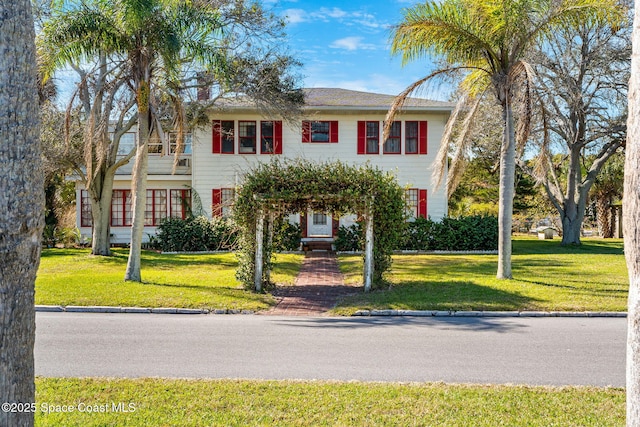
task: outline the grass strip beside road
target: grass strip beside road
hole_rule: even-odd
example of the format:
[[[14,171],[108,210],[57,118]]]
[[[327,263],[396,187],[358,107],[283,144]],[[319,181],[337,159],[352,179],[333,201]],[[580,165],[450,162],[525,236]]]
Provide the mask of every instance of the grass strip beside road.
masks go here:
[[[628,278],[623,251],[623,240],[584,239],[582,245],[563,247],[556,241],[542,241],[520,236],[513,241],[513,280],[499,280],[495,278],[497,267],[497,255],[426,254],[395,255],[391,272],[387,276],[390,288],[344,299],[334,311],[337,314],[348,315],[362,309],[443,310],[465,311],[470,310],[495,311],[626,311],[628,288]],[[349,283],[362,283],[362,257],[358,255],[343,255],[339,257],[341,269]]]
[[[545,387],[378,383],[302,381],[195,380],[141,379],[82,379],[38,378],[36,382],[36,426],[95,426],[116,425],[139,426],[236,426],[259,425],[314,426],[348,425],[353,426],[494,426],[498,425],[541,426],[619,426],[625,423],[625,394],[624,389],[571,387],[555,388]],[[74,412],[55,412],[63,409],[63,405],[75,407]],[[130,412],[116,412],[117,407],[126,409]],[[43,413],[42,408],[49,408],[52,413]]]
[[[233,253],[207,254],[161,254],[151,251],[142,251],[142,283],[124,282],[128,251],[123,249],[114,249],[111,257],[91,256],[89,250],[73,249],[44,249],[36,282],[36,304],[50,305],[166,307],[211,309],[266,310],[276,302],[270,294],[259,294],[245,291],[235,277],[237,259]],[[301,265],[303,256],[295,254],[277,254],[272,279],[279,283],[293,283]]]

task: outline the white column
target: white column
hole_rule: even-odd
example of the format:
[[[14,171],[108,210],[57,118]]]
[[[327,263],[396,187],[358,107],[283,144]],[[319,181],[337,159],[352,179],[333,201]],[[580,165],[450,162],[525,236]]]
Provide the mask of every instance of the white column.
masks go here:
[[[365,229],[365,250],[364,273],[364,292],[370,292],[372,285],[374,268],[373,255],[373,245],[374,241],[373,228],[373,211],[372,204],[370,204],[365,215],[366,222]]]
[[[261,292],[262,290],[263,259],[263,246],[264,224],[264,212],[260,209],[256,222],[256,241],[255,264],[255,270],[254,283],[256,292]]]

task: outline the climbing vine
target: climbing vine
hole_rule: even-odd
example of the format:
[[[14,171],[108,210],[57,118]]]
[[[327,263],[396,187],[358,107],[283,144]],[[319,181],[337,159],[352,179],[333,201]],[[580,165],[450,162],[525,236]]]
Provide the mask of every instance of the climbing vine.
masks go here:
[[[405,222],[405,211],[404,192],[393,175],[368,165],[352,166],[339,161],[320,163],[299,159],[294,160],[278,160],[258,165],[245,176],[243,184],[238,189],[233,211],[234,219],[240,230],[239,243],[239,266],[236,276],[248,290],[254,287],[256,240],[256,223],[259,213],[264,213],[266,219],[263,246],[263,289],[272,285],[270,279],[274,223],[287,214],[304,212],[308,209],[330,213],[336,217],[348,214],[365,215],[368,207],[372,207],[374,238],[374,285],[381,285],[384,274],[391,266],[391,254],[401,236]]]

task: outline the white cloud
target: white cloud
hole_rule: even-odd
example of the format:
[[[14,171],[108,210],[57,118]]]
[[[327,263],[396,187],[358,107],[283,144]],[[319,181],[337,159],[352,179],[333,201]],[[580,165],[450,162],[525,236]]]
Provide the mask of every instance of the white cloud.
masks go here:
[[[288,9],[284,11],[284,15],[286,20],[289,24],[295,24],[302,23],[308,21],[308,13],[301,9]]]
[[[336,19],[344,18],[348,16],[348,13],[339,8],[333,7],[335,8],[329,9],[324,7],[319,10],[319,11],[313,14],[319,17],[328,17]]]
[[[351,37],[347,37],[340,39],[336,40],[330,44],[330,48],[340,49],[344,49],[349,51],[364,50],[373,50],[377,48],[374,45],[365,43],[362,42],[363,38],[361,37],[353,36]]]

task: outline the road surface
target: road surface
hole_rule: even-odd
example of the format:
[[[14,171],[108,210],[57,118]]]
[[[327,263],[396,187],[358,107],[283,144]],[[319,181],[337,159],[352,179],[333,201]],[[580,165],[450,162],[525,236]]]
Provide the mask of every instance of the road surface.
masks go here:
[[[426,382],[557,385],[625,386],[625,318],[498,318],[398,317],[316,318],[245,315],[96,314],[90,313],[43,313],[38,313],[35,351],[36,374],[42,376],[82,377],[87,376],[133,377],[295,379]]]

